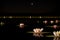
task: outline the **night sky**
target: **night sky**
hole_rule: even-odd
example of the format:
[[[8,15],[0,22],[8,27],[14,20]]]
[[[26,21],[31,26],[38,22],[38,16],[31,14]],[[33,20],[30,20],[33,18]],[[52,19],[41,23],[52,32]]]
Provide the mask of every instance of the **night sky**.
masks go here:
[[[56,1],[54,0],[18,0],[14,1],[8,0],[10,1],[3,1],[1,2],[2,6],[1,12],[8,13],[28,13],[26,12],[31,13],[41,13],[54,12],[56,11]]]

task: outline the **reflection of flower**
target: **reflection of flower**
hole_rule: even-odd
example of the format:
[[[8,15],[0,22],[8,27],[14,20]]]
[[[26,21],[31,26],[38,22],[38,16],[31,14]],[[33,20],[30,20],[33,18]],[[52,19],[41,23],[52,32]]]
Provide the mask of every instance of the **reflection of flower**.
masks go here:
[[[41,34],[37,33],[33,33],[33,36],[38,37],[42,37],[44,36],[40,33]]]
[[[54,37],[54,39],[52,40],[60,40],[60,38],[58,37]]]
[[[40,34],[38,34],[34,33],[33,36],[41,37],[40,36]]]
[[[60,31],[56,31],[58,32],[53,32],[54,36],[58,37],[57,36],[59,37],[60,35]]]

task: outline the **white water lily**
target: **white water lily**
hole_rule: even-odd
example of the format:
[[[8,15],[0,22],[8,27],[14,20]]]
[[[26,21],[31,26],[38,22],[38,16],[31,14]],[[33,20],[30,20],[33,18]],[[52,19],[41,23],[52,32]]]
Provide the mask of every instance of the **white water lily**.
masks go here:
[[[39,29],[41,28],[35,28],[37,29],[33,29],[34,33],[39,33],[43,31],[43,28]]]
[[[60,31],[56,31],[58,32],[53,32],[54,36],[60,36]]]

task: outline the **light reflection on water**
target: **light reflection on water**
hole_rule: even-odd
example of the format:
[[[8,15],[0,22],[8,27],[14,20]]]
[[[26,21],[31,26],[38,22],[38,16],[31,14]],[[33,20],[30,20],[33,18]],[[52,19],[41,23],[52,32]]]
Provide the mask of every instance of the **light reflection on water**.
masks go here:
[[[54,37],[53,40],[60,40],[60,37]]]

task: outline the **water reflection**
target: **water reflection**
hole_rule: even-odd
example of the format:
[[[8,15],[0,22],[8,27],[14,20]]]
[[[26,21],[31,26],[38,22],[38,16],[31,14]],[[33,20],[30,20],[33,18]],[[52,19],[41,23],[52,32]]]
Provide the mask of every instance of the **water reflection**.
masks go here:
[[[42,37],[44,36],[40,33],[33,33],[33,36],[38,37]]]
[[[60,40],[60,37],[54,37],[53,40]]]

